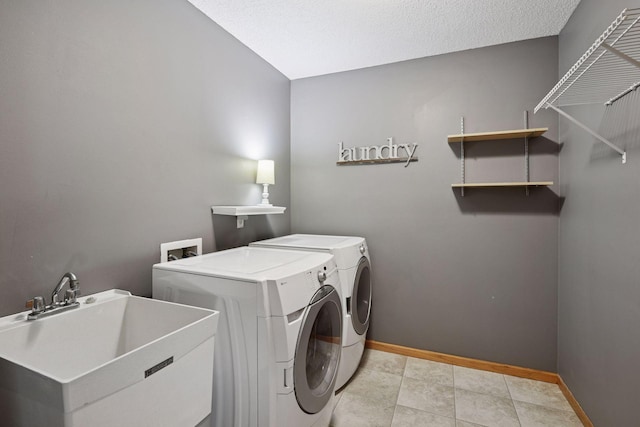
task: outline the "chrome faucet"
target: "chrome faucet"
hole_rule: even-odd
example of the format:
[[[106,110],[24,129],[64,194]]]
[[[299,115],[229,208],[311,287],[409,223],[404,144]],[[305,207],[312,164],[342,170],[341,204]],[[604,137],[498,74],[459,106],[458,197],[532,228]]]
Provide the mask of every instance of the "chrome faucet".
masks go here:
[[[51,302],[51,306],[56,307],[62,304],[58,301],[58,295],[62,288],[67,284],[69,285],[69,290],[67,290],[63,304],[73,303],[77,301],[76,300],[79,290],[79,282],[75,274],[71,272],[66,272],[60,280],[58,284],[55,288],[52,293]]]
[[[45,306],[43,297],[38,296],[27,302],[26,306],[31,309],[31,313],[27,316],[28,320],[34,320],[74,308],[79,306],[77,299],[79,292],[79,281],[74,273],[66,272],[52,292],[50,305]],[[58,295],[62,289],[67,283],[70,288],[66,290],[64,300],[60,303]]]

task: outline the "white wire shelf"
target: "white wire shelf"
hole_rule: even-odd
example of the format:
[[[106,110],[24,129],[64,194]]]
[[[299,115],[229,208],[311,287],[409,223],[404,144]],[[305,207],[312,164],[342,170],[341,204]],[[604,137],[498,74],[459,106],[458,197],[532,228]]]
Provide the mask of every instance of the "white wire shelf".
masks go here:
[[[611,104],[628,92],[640,86],[640,8],[624,9],[605,31],[568,71],[556,85],[540,102],[534,110],[535,114],[540,108],[547,108],[552,105],[557,107],[595,103]]]
[[[539,103],[534,110],[535,114],[542,108],[551,108],[610,147],[622,156],[622,162],[626,164],[626,151],[611,142],[576,119],[560,108],[575,105],[602,103],[609,106],[640,87],[640,8],[630,8],[624,10]]]

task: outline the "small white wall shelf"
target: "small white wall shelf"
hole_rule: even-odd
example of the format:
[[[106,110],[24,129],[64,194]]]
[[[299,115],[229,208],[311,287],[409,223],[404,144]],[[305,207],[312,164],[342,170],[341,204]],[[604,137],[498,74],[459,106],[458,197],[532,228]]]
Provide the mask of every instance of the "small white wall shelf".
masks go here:
[[[249,216],[255,215],[278,214],[283,214],[287,207],[253,205],[251,206],[212,206],[211,209],[213,214],[221,215],[236,216],[237,222],[237,228],[244,228],[244,221],[248,219]]]
[[[584,104],[603,103],[608,106],[640,87],[640,8],[630,8],[624,10],[539,103],[534,110],[534,114],[542,108],[550,108],[610,147],[622,156],[622,163],[626,163],[626,151],[611,142],[570,115],[559,107]]]
[[[464,188],[470,188],[523,187],[527,196],[529,194],[529,187],[552,186],[554,181],[535,181],[533,182],[529,180],[529,147],[528,149],[529,138],[539,137],[546,132],[549,128],[528,128],[528,114],[525,110],[524,115],[524,122],[525,128],[521,129],[474,133],[464,133],[464,118],[461,118],[461,134],[448,135],[448,143],[461,143],[461,183],[452,184],[452,188],[460,188],[461,196],[464,197]],[[502,140],[513,140],[515,139],[524,139],[524,173],[525,181],[513,182],[501,182],[469,183],[465,182],[465,142],[476,142]]]

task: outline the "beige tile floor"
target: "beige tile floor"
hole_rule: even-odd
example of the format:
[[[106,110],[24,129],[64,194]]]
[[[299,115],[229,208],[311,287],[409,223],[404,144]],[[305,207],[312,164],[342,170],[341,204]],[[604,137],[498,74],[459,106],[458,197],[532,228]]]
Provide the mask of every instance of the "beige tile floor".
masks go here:
[[[373,350],[366,350],[359,368],[350,382],[337,394],[337,403],[331,422],[331,427],[512,427],[582,427],[581,423],[557,385],[419,359]]]

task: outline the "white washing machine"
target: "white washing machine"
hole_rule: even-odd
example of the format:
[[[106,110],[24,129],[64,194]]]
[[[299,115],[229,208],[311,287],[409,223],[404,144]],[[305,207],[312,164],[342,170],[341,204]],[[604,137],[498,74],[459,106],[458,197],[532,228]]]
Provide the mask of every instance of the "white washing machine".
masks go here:
[[[259,247],[322,252],[333,254],[339,271],[342,284],[344,328],[342,347],[343,346],[336,387],[338,389],[344,386],[357,369],[364,350],[366,336],[369,325],[372,295],[370,258],[366,241],[363,237],[295,234],[251,243],[250,247]]]
[[[244,247],[153,265],[153,298],[220,310],[216,343],[211,424],[216,427],[325,427],[329,424],[334,405],[335,384],[341,351],[342,321],[340,282],[334,257],[330,254]]]

